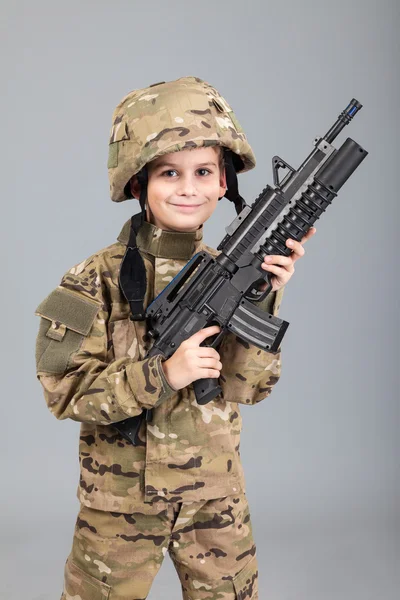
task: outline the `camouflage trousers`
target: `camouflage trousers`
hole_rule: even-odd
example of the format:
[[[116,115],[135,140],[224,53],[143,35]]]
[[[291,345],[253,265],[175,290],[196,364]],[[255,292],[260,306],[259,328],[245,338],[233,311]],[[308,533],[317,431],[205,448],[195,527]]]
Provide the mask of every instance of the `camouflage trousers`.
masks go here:
[[[248,504],[245,492],[236,495],[207,501],[180,503],[167,502],[143,503],[131,514],[101,511],[81,506],[75,527],[72,550],[65,564],[64,589],[61,600],[144,600],[148,596],[153,580],[160,568],[166,553],[170,555],[180,580],[183,600],[258,600],[258,575],[257,560]]]

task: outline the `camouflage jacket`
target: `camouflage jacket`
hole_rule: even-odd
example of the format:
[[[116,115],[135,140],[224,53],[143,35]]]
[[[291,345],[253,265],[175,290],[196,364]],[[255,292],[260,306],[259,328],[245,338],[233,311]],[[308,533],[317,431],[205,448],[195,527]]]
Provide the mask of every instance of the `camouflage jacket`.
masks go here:
[[[119,269],[129,235],[129,220],[124,226],[117,241],[69,270],[63,277],[59,286],[42,301],[35,313],[41,317],[36,347],[37,376],[43,387],[47,405],[58,420],[68,418],[81,422],[79,451],[80,475],[78,498],[84,505],[101,510],[131,513],[140,501],[197,501],[223,497],[245,489],[239,450],[242,420],[238,404],[256,404],[268,396],[280,375],[280,352],[268,353],[241,341],[229,332],[218,348],[223,366],[220,378],[222,394],[207,405],[197,405],[192,385],[178,391],[172,389],[164,376],[160,356],[144,358],[153,340],[146,334],[146,321],[131,322],[129,305],[120,291],[118,281]],[[138,233],[137,242],[145,263],[147,278],[145,308],[197,251],[205,250],[217,257],[218,252],[202,243],[202,228],[192,233],[167,232],[145,222]],[[141,423],[141,444],[134,447],[118,434],[111,423],[140,414],[144,408],[154,408],[152,424]],[[283,288],[278,293],[270,292],[263,306],[277,316]]]

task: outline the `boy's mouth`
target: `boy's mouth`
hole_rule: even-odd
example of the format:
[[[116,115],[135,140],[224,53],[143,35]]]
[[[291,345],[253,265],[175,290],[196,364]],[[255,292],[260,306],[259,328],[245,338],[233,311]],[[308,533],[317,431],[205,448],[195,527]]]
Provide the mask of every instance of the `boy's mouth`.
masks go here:
[[[201,204],[172,204],[173,206],[178,208],[178,209],[183,211],[186,212],[191,212],[203,205]]]

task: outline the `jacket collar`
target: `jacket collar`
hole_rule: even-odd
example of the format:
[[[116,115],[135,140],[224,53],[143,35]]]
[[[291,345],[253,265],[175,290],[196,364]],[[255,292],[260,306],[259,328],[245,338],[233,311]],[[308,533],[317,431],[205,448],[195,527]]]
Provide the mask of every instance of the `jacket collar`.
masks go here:
[[[146,221],[144,221],[137,234],[137,244],[139,249],[155,257],[188,260],[199,250],[203,237],[203,225],[194,232],[177,232],[165,231]],[[118,241],[125,245],[128,243],[130,230],[130,218],[124,225],[118,237]]]

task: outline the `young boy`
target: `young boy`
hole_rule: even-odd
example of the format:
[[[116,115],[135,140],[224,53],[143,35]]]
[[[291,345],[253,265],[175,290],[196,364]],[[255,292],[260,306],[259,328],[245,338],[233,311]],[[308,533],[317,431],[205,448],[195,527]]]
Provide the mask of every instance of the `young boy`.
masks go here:
[[[269,354],[227,333],[218,350],[200,345],[204,340],[220,330],[215,326],[203,329],[185,341],[167,361],[160,356],[145,358],[151,344],[143,311],[195,254],[203,249],[217,257],[218,252],[202,243],[203,225],[225,193],[237,202],[236,173],[255,167],[255,157],[232,110],[216,90],[198,78],[188,77],[129,93],[114,112],[108,167],[112,200],[119,201],[132,197],[140,200],[143,222],[126,222],[116,242],[67,271],[58,286],[36,309],[41,321],[37,342],[37,372],[49,409],[59,419],[69,418],[81,422],[79,455],[81,476],[77,494],[81,504],[70,554],[65,565],[63,600],[129,600],[146,598],[167,551],[171,556],[181,582],[184,600],[258,599],[257,561],[239,449],[242,421],[238,404],[256,404],[269,395],[280,376],[280,351]],[[283,288],[294,272],[293,263],[305,253],[302,244],[316,232],[313,227],[300,244],[293,240],[291,257],[273,256],[262,267],[272,274],[272,290],[262,307],[277,316]],[[133,241],[139,250],[135,256],[134,280],[138,289],[144,283],[142,303],[128,302],[120,280],[121,266]],[[152,420],[142,422],[136,447],[118,433],[112,424],[140,414],[146,409],[152,409]],[[191,382],[208,377],[218,378],[223,393],[208,404],[198,406]]]

